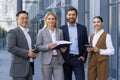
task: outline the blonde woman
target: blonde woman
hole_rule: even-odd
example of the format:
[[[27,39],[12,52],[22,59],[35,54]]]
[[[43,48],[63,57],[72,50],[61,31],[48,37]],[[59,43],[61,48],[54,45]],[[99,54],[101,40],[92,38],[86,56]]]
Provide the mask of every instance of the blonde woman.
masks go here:
[[[37,47],[41,52],[41,56],[42,70],[43,80],[52,80],[52,75],[54,79],[55,80],[64,80],[63,67],[64,60],[63,59],[61,54],[61,50],[62,51],[66,50],[63,48],[56,50],[52,50],[52,49],[56,44],[53,42],[63,40],[63,35],[62,30],[58,29],[57,26],[58,20],[56,16],[53,12],[48,12],[45,16],[44,21],[44,25],[43,29],[40,29],[37,37],[37,46],[39,47]]]

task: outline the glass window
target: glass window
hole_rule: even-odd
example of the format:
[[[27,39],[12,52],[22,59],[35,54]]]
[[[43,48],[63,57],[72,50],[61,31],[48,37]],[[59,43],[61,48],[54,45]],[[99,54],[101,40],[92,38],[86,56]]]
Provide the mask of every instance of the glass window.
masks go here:
[[[113,3],[117,2],[119,0],[110,0],[110,4]]]
[[[118,15],[119,13],[118,17],[119,15],[118,21],[118,25],[119,31],[118,40],[119,41],[118,45],[119,43],[118,47],[119,45],[118,50],[119,55],[120,53],[120,2],[119,4],[118,7],[119,5],[118,10]],[[119,76],[120,75],[120,71],[118,71]],[[120,65],[120,64],[119,63],[119,65]],[[120,0],[119,0],[119,1],[120,1]]]
[[[109,76],[110,80],[117,79],[117,74],[118,68],[117,67],[118,65],[117,60],[118,62],[118,58],[117,45],[118,43],[117,36],[118,38],[117,34],[118,30],[117,32],[118,28],[117,30],[118,26],[118,22],[117,24],[118,19],[117,12],[117,5],[112,5],[114,6],[110,6],[110,10],[109,15],[110,13],[109,18],[110,18],[109,21],[109,31],[111,35],[114,48],[115,48],[115,54],[112,56],[110,56],[109,61]]]
[[[71,0],[65,0],[65,4],[67,5],[71,5]]]

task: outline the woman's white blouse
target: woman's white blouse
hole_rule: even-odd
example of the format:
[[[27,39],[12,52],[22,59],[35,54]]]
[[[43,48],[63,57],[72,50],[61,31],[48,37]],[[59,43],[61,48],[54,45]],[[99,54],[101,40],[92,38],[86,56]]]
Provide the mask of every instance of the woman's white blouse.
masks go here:
[[[109,34],[107,34],[106,39],[106,45],[107,49],[100,49],[100,55],[113,55],[114,54],[114,50],[111,38],[111,35]],[[100,37],[104,31],[103,28],[102,30],[96,33],[97,32],[95,32],[92,42],[92,46],[95,47]],[[89,39],[89,41],[90,41],[90,40]]]

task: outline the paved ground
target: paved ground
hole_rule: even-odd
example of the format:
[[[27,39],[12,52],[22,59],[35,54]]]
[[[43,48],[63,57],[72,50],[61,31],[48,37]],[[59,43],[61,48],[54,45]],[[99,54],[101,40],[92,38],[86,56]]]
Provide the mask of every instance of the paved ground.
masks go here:
[[[0,50],[0,80],[12,80],[10,76],[9,75],[9,71],[11,58],[11,54],[4,50]],[[42,80],[41,70],[40,59],[40,54],[35,61],[35,71],[34,80]],[[74,78],[74,76],[72,77]],[[76,79],[72,79],[74,80]]]
[[[9,73],[11,58],[11,54],[4,50],[0,50],[0,80],[12,80],[10,76],[9,77]],[[35,71],[34,80],[42,80],[42,78],[41,75],[42,77],[41,72],[40,59],[40,54],[35,61]]]
[[[3,50],[0,50],[0,80],[11,80],[10,76],[9,78],[9,74],[10,60],[10,54]]]

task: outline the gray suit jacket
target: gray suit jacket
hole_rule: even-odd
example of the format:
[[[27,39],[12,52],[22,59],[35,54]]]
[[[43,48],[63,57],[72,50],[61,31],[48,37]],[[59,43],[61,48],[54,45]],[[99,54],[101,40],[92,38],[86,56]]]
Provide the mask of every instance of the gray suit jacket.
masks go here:
[[[21,27],[16,27],[18,28],[13,29],[8,32],[7,39],[7,46],[8,52],[12,53],[13,54],[12,57],[11,66],[10,71],[10,75],[14,77],[25,77],[28,73],[29,69],[30,59],[28,56],[28,51],[29,49],[27,41],[23,32],[20,28]]]
[[[42,52],[41,55],[42,53],[41,58],[41,63],[44,64],[50,64],[52,58],[53,52],[53,50],[48,49],[47,45],[49,44],[47,43],[52,43],[52,39],[49,31],[48,28],[44,28],[46,29],[40,29],[38,34],[37,37],[37,43],[38,49]],[[56,40],[63,40],[63,35],[62,30],[61,30],[57,28],[56,29]],[[59,64],[63,64],[64,62],[63,58],[60,52],[60,50],[57,50],[58,54],[58,60]]]

